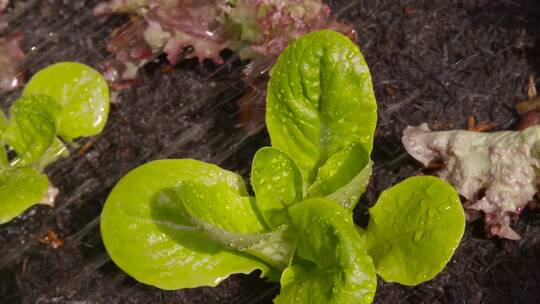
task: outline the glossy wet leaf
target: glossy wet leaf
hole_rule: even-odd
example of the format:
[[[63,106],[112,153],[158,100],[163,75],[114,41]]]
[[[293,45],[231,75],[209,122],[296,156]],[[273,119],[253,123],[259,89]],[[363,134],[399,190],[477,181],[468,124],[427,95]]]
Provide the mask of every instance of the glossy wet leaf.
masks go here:
[[[318,167],[325,163],[327,159],[353,142],[360,142],[367,151],[371,153],[376,120],[376,103],[369,69],[357,46],[345,36],[331,30],[322,30],[305,35],[293,42],[289,46],[281,55],[272,70],[267,94],[266,121],[272,145],[289,155],[300,168],[305,182],[309,185],[313,182]]]
[[[269,232],[267,227],[259,216],[254,206],[254,199],[247,195],[242,178],[234,173],[224,170],[212,165],[204,164],[199,171],[200,177],[195,180],[182,182],[177,191],[184,212],[195,228],[205,231],[211,239],[220,243],[227,247],[248,253],[262,260],[275,267],[283,269],[288,265],[294,253],[294,245],[286,237],[283,230],[279,232]],[[208,176],[217,176],[228,183],[209,182]],[[233,188],[230,184],[231,180],[235,180]]]
[[[48,180],[46,175],[40,173],[29,167],[23,167],[4,172],[4,178],[0,180],[0,224],[3,224],[11,220],[22,213],[29,208],[38,203],[45,197],[48,186]]]
[[[54,100],[47,96],[41,95],[34,95],[22,97],[16,101],[10,109],[10,117],[5,129],[3,136],[3,140],[16,151],[18,160],[17,165],[22,166],[30,164],[41,156],[52,144],[56,134],[56,121],[54,117],[60,108]]]
[[[289,209],[292,222],[298,232],[297,255],[302,260],[284,271],[281,281],[281,293],[275,300],[276,304],[289,303],[314,303],[327,304],[372,303],[376,285],[376,278],[374,266],[366,251],[365,245],[352,220],[352,213],[329,200],[322,199],[310,199],[294,205]]]
[[[24,89],[24,96],[37,94],[49,96],[58,101],[61,106],[61,110],[56,117],[58,121],[58,132],[59,136],[67,140],[71,140],[83,136],[88,136],[97,134],[101,132],[106,122],[109,109],[109,91],[107,83],[101,74],[92,68],[83,64],[72,62],[60,62],[52,65],[40,71],[34,75]]]
[[[455,189],[439,178],[428,176],[410,178],[383,192],[375,206],[369,210],[370,218],[366,232],[369,255],[373,258],[378,273],[385,281],[396,282],[406,285],[415,285],[431,279],[442,271],[458,246],[463,235],[465,224],[464,212],[457,193]]]
[[[326,197],[337,202],[343,207],[352,210],[358,201],[360,197],[365,191],[368,184],[371,173],[371,162],[368,154],[361,144],[357,143],[352,143],[329,158],[325,164],[318,169],[317,175],[315,180],[308,190],[308,197]]]
[[[251,255],[258,258],[277,269],[282,270],[289,266],[295,251],[295,238],[289,229],[285,226],[270,232],[256,233],[239,233],[231,232],[219,227],[210,224],[200,219],[193,217],[189,217],[194,227],[207,233],[211,239],[225,246]]]
[[[245,192],[244,182],[242,177],[213,165],[205,164],[204,169],[201,165],[199,169],[200,176],[192,180],[182,182],[178,189],[178,196],[181,200],[183,206],[190,215],[220,228],[237,233],[253,233],[266,232],[267,228],[254,209],[254,199]],[[210,177],[216,175],[214,182]],[[234,185],[229,184],[232,179]]]
[[[294,256],[296,247],[296,238],[288,227],[284,226],[266,234],[265,238],[245,248],[243,251],[259,258],[280,271],[282,271],[289,266]],[[275,281],[279,281],[279,276]]]
[[[299,169],[291,158],[277,149],[267,147],[259,150],[255,155],[252,166],[251,177],[252,186],[256,195],[256,204],[267,224],[272,228],[274,228],[289,222],[287,208],[295,202],[302,199],[302,176]]]
[[[239,195],[247,195],[243,180],[236,174],[220,169],[216,166],[193,160],[163,160],[152,162],[139,167],[122,178],[112,191],[106,202],[101,215],[101,232],[106,249],[113,260],[120,268],[139,281],[165,289],[176,289],[203,286],[214,286],[233,273],[249,273],[259,268],[265,273],[268,269],[267,265],[245,254],[234,252],[223,245],[209,238],[205,232],[197,230],[184,215],[179,190],[183,183],[196,181],[211,186],[224,187]],[[235,210],[229,210],[224,217],[233,214]],[[256,232],[261,227],[253,227]]]

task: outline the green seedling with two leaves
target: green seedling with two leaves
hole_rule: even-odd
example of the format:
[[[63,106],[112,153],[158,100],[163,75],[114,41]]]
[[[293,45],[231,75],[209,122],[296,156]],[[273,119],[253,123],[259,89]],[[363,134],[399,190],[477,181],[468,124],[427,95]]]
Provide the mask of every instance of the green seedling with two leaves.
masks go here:
[[[100,73],[83,64],[71,62],[63,62],[49,66],[35,74],[25,88],[21,97],[15,101],[9,110],[9,120],[0,110],[0,224],[4,224],[20,214],[30,207],[38,203],[48,204],[47,196],[49,181],[46,175],[41,173],[47,165],[68,154],[67,145],[78,137],[95,135],[101,132],[106,122],[109,108],[109,96],[108,85]]]
[[[267,93],[266,122],[272,145],[258,150],[252,163],[251,184],[255,196],[251,196],[242,177],[215,165],[189,159],[157,160],[138,167],[121,179],[107,199],[101,217],[101,232],[106,249],[116,264],[137,280],[164,289],[177,289],[216,285],[233,273],[249,273],[259,269],[262,276],[281,283],[281,291],[274,303],[369,303],[373,300],[378,274],[386,281],[415,285],[432,278],[444,268],[460,241],[464,230],[464,214],[456,190],[436,177],[413,177],[383,192],[375,206],[370,209],[370,222],[365,230],[354,225],[352,211],[369,182],[372,163],[370,159],[377,116],[375,99],[369,70],[357,46],[344,36],[332,31],[324,30],[308,34],[294,41],[281,55],[272,71]]]

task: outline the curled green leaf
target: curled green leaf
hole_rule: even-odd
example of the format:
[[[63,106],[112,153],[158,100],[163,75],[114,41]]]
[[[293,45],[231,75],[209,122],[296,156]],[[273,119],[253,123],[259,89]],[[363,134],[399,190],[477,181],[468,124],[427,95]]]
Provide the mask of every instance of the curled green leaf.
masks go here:
[[[106,202],[101,215],[101,233],[106,248],[113,261],[126,272],[139,281],[165,289],[176,289],[203,286],[214,286],[233,273],[249,273],[259,268],[265,273],[270,269],[266,264],[245,254],[233,251],[208,237],[206,232],[196,229],[182,211],[182,199],[179,191],[183,184],[196,182],[211,186],[220,187],[238,195],[247,195],[243,181],[238,175],[221,169],[217,166],[193,160],[160,160],[143,165],[132,171],[122,178],[112,191]],[[205,211],[196,206],[190,210],[197,215],[206,215]],[[257,225],[253,229],[234,227],[241,231],[247,230],[258,231],[261,227]],[[227,214],[233,217],[236,210],[232,209]],[[213,217],[207,216],[204,218],[215,220]],[[204,203],[220,203],[215,201]],[[226,221],[219,224],[225,225]]]
[[[234,173],[221,169],[217,166],[200,163],[198,170],[201,175],[197,179],[181,182],[177,190],[178,199],[181,203],[181,208],[194,227],[207,233],[209,237],[227,247],[250,254],[279,269],[283,269],[288,266],[294,253],[294,244],[287,237],[286,229],[270,232],[254,207],[254,199],[247,194],[242,178]],[[217,181],[212,181],[209,176],[219,176]]]
[[[58,135],[68,141],[83,136],[88,136],[97,134],[101,132],[105,125],[109,109],[109,89],[106,81],[100,73],[92,68],[80,63],[70,62],[60,62],[41,70],[33,76],[24,89],[24,96],[35,95],[45,95],[49,96],[57,101],[61,107],[61,109],[56,116],[58,124]]]
[[[352,143],[329,158],[324,165],[319,168],[314,182],[308,190],[308,197],[325,197],[337,202],[343,207],[352,210],[367,187],[371,173],[371,161],[367,152],[360,143]]]
[[[266,147],[259,150],[255,155],[252,166],[251,177],[252,186],[256,195],[256,204],[267,224],[272,228],[278,227],[289,222],[287,208],[295,202],[301,200],[303,195],[302,186],[302,176],[300,171],[292,159],[287,155],[275,148]]]
[[[0,172],[0,175],[4,175],[4,178],[0,178],[0,225],[8,222],[44,198],[46,194],[48,186],[48,179],[45,175],[38,172],[30,167],[23,167],[10,170],[4,173]]]
[[[294,205],[289,210],[292,222],[297,231],[298,237],[297,248],[298,262],[284,271],[281,281],[282,288],[280,294],[275,300],[275,304],[294,303],[327,303],[338,304],[361,303],[372,303],[376,286],[376,279],[375,270],[371,259],[367,254],[364,242],[355,227],[350,211],[342,208],[334,202],[327,199],[320,198],[307,200]]]
[[[5,128],[3,136],[3,140],[17,152],[17,158],[16,165],[23,166],[30,164],[39,158],[52,144],[56,134],[56,121],[54,117],[59,109],[58,105],[54,100],[47,96],[43,95],[34,95],[30,96],[22,97],[16,101],[10,109],[10,118]]]
[[[258,258],[278,270],[282,270],[289,266],[293,257],[295,250],[295,239],[290,230],[285,226],[281,227],[275,231],[262,233],[234,233],[210,224],[202,220],[195,217],[190,217],[192,224],[198,229],[206,232],[211,239],[219,243],[232,249],[244,252]]]
[[[328,160],[327,159],[353,142],[360,142],[366,150],[371,153],[377,114],[377,108],[369,70],[358,47],[345,36],[331,30],[322,30],[305,35],[291,43],[281,55],[272,70],[267,94],[266,121],[272,145],[289,155],[300,168],[306,185],[313,183],[317,168]]]
[[[366,231],[368,251],[374,261],[377,272],[385,281],[396,282],[406,285],[415,285],[431,279],[441,271],[452,256],[462,237],[465,225],[464,212],[457,193],[455,189],[439,178],[428,176],[410,178],[383,192],[375,206],[369,210],[370,220]]]

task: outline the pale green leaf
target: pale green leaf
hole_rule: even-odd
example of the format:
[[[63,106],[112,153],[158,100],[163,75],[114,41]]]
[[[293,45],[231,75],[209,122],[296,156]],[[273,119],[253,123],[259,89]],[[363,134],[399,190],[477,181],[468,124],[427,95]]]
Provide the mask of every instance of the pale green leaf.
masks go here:
[[[375,270],[371,259],[367,254],[363,238],[359,234],[352,220],[352,213],[330,200],[321,198],[317,199],[310,199],[294,205],[289,210],[292,222],[296,228],[298,236],[297,249],[298,262],[285,270],[281,280],[281,293],[275,300],[275,304],[292,303],[347,304],[352,303],[371,303],[375,292],[376,284]]]
[[[223,187],[239,195],[247,195],[243,180],[236,174],[223,170],[216,166],[193,160],[160,160],[143,165],[132,171],[122,178],[112,191],[105,204],[101,217],[101,232],[106,249],[113,260],[120,268],[139,281],[165,289],[176,289],[203,286],[214,286],[233,273],[249,273],[259,268],[265,273],[269,270],[268,266],[255,258],[228,249],[223,245],[210,239],[205,232],[196,230],[182,212],[182,202],[179,191],[183,184],[196,181],[211,187]],[[203,209],[192,208],[199,214],[205,214]],[[241,230],[248,230],[248,227],[233,226]],[[253,227],[253,232],[259,231],[261,226]],[[229,216],[236,210],[229,210]],[[225,225],[226,220],[219,225]],[[205,217],[214,220],[214,217]]]
[[[109,109],[109,89],[106,81],[100,73],[92,68],[81,63],[69,62],[60,62],[52,65],[46,68],[41,70],[34,75],[24,89],[24,96],[39,94],[49,96],[57,101],[61,105],[61,109],[56,118],[58,122],[58,135],[68,141],[83,136],[87,136],[99,134],[105,126]]]
[[[266,232],[267,228],[263,221],[259,217],[253,205],[254,201],[245,191],[242,177],[213,165],[206,164],[208,167],[195,168],[200,171],[200,175],[197,179],[188,181],[182,181],[178,188],[178,196],[181,200],[183,206],[190,215],[220,228],[237,233],[255,233]],[[227,182],[232,180],[240,186],[241,190],[232,186]],[[208,176],[216,175],[215,181],[209,181]]]
[[[205,231],[211,239],[229,248],[244,252],[256,257],[277,269],[282,270],[289,266],[295,252],[295,238],[286,226],[281,227],[275,231],[262,233],[237,233],[231,232],[219,227],[210,224],[200,219],[194,217],[190,217],[193,226],[200,230]]]
[[[342,207],[352,210],[358,201],[360,197],[365,191],[368,184],[371,173],[371,162],[368,154],[361,144],[357,143],[352,143],[329,158],[325,164],[319,168],[315,181],[308,190],[308,197],[326,197],[341,204]]]
[[[16,101],[10,109],[10,118],[3,135],[3,140],[16,151],[18,160],[16,161],[16,165],[23,166],[30,164],[40,157],[51,146],[56,134],[56,121],[54,118],[58,110],[58,105],[54,100],[47,96],[41,95],[33,95],[31,96],[22,97]]]
[[[48,186],[48,179],[45,175],[40,173],[29,167],[21,167],[4,172],[4,178],[0,178],[0,225],[8,222],[45,198]]]
[[[267,147],[259,150],[255,155],[252,166],[251,177],[252,186],[256,195],[256,204],[267,224],[272,228],[289,223],[287,208],[295,202],[302,199],[302,176],[297,166],[291,158],[277,149]]]
[[[377,114],[377,108],[369,69],[357,46],[344,35],[328,30],[322,30],[305,35],[291,43],[281,55],[272,70],[267,94],[266,121],[272,145],[289,155],[300,168],[305,182],[309,185],[313,182],[318,167],[325,163],[327,159],[353,142],[360,142],[367,151],[371,153]]]
[[[182,204],[181,208],[197,229],[207,232],[210,238],[228,247],[245,252],[257,257],[275,267],[283,269],[289,264],[294,252],[294,245],[286,239],[285,230],[270,232],[258,214],[253,205],[254,201],[245,191],[243,180],[240,176],[212,165],[205,164],[195,168],[201,175],[196,179],[182,182],[177,191],[178,197]]]
[[[462,237],[465,225],[464,212],[457,193],[454,188],[439,178],[428,176],[421,176],[408,179],[383,192],[375,206],[369,210],[370,218],[366,232],[367,238],[368,252],[373,259],[378,273],[385,281],[396,282],[406,285],[415,285],[429,280],[442,271],[446,264],[450,260]]]

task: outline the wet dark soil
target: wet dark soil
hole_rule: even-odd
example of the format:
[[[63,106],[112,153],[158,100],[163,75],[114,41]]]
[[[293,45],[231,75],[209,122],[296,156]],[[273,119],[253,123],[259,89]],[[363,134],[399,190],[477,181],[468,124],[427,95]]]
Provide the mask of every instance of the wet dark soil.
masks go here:
[[[99,232],[99,215],[105,198],[118,179],[132,168],[154,159],[188,157],[216,163],[247,176],[252,156],[258,148],[268,144],[267,133],[249,136],[239,124],[236,101],[245,91],[240,76],[242,63],[225,53],[231,61],[219,68],[209,62],[183,61],[170,73],[160,72],[165,60],[161,58],[141,70],[141,84],[121,93],[103,135],[79,141],[88,147],[82,154],[74,148],[71,156],[48,168],[47,172],[61,193],[54,208],[37,206],[9,224],[0,226],[0,303],[269,303],[279,291],[279,287],[257,279],[257,275],[235,275],[215,288],[203,288],[175,291],[163,291],[136,282],[116,267],[103,248]],[[367,207],[373,204],[381,191],[418,171],[419,166],[405,154],[400,142],[400,133],[406,125],[424,122],[444,128],[464,128],[468,115],[474,115],[478,121],[495,122],[498,129],[511,129],[520,121],[513,105],[525,99],[528,76],[540,74],[540,3],[534,0],[430,0],[404,1],[388,0],[352,1],[329,1],[339,18],[355,25],[359,35],[359,43],[372,70],[379,106],[379,120],[373,157],[376,165],[370,188],[355,212],[355,218],[360,225],[365,224]],[[512,224],[524,239],[514,242],[486,238],[480,221],[469,224],[463,240],[454,257],[443,272],[433,280],[416,287],[407,287],[380,281],[375,303],[540,303],[540,211],[527,209],[523,216]],[[104,42],[114,27],[124,21],[121,17],[97,22],[89,11],[97,1],[16,1],[7,14],[10,25],[25,34],[24,49],[30,54],[25,66],[30,74],[42,67],[59,60],[77,60],[95,66],[107,57]],[[55,231],[66,243],[55,249],[36,240],[50,230]],[[1,104],[4,109],[8,107],[16,93],[2,95]]]

